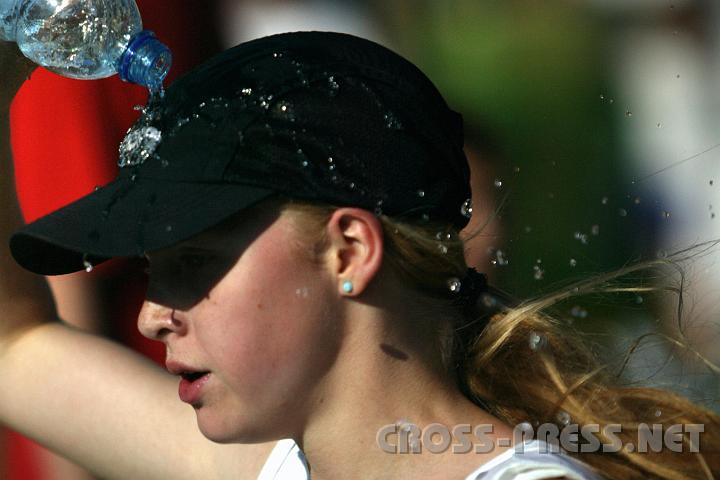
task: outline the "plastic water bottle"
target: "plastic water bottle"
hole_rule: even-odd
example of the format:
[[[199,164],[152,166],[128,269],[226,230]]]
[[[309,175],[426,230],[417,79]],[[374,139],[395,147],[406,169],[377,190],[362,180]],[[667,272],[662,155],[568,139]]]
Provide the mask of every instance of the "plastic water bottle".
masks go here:
[[[163,80],[169,71],[172,60],[170,50],[156,38],[152,32],[142,29],[142,22],[138,8],[134,0],[0,0],[0,39],[16,42],[23,54],[33,61],[60,75],[82,79],[94,79],[108,77],[118,73],[123,80],[143,85],[153,90],[161,89]]]

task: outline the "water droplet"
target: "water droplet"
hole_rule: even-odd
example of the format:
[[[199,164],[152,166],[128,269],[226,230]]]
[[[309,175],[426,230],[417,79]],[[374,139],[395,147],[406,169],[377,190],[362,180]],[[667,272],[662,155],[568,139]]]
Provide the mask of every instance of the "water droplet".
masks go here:
[[[533,268],[534,272],[533,276],[535,280],[543,280],[545,271],[538,266],[536,264]]]
[[[709,183],[710,186],[713,186],[714,182],[713,180],[710,180]]]
[[[88,254],[84,254],[82,260],[83,266],[86,272],[89,273],[93,271],[94,267],[88,259]]]
[[[634,201],[634,205],[635,203],[636,205],[641,203],[641,201],[640,197],[635,197],[633,201]]]
[[[658,128],[662,128],[662,123],[657,123],[656,126]]]
[[[351,190],[354,190],[356,188],[356,184],[354,182],[350,182],[348,186]]]
[[[424,222],[428,222],[430,219],[430,218],[429,214],[425,213],[424,212],[421,216],[421,218]]]
[[[253,91],[252,88],[246,87],[241,90],[241,94],[244,96],[248,96],[252,95]]]
[[[668,219],[670,218],[671,214],[669,211],[663,211],[663,218]]]
[[[471,218],[473,211],[472,203],[472,199],[467,199],[462,205],[460,209],[461,214],[467,218]]]
[[[385,123],[387,128],[395,130],[400,130],[403,128],[402,124],[393,113],[388,112],[384,114]]]
[[[524,229],[525,233],[529,233],[532,232],[532,227],[530,226],[525,226]]]
[[[591,228],[591,234],[594,236],[598,236],[599,234],[600,229],[599,225],[593,225]]]
[[[624,217],[628,216],[627,215],[627,210],[623,208],[619,208],[618,211],[619,216]]]
[[[712,212],[710,216],[712,220],[713,219],[714,219],[716,215],[714,212],[713,213]]]
[[[94,187],[94,191],[98,191],[101,187],[97,185]]]
[[[575,232],[574,234],[574,238],[579,241],[583,244],[587,244],[588,242],[588,238],[587,234],[579,232]]]
[[[614,103],[614,99],[610,98],[612,99],[609,99],[609,103],[612,104]]]
[[[280,58],[284,55],[283,54],[279,52],[275,52],[274,54],[273,52],[273,58]]]
[[[448,250],[447,246],[441,243],[438,243],[437,248],[438,246],[438,250],[442,255],[447,254]]]
[[[678,74],[677,73],[676,78],[680,78],[680,74]]]
[[[569,424],[571,420],[571,416],[565,411],[561,410],[562,411],[559,411],[556,417],[557,422],[562,425],[565,426],[569,425]]]
[[[626,109],[625,116],[629,118],[630,117],[632,117],[633,113],[629,110],[627,110]]]
[[[307,167],[309,164],[310,163],[306,160],[303,160],[301,163],[303,167]]]
[[[519,173],[521,169],[520,168],[519,166],[515,166],[513,170],[514,170],[515,173]]]
[[[601,93],[599,97],[601,101],[604,101],[605,100],[605,96],[602,94]]]
[[[494,186],[497,188],[501,188],[502,186],[502,181],[499,179],[495,179],[494,182]]]
[[[491,260],[491,264],[497,266],[505,266],[509,264],[509,260],[506,258],[505,253],[501,250],[496,250],[494,258]]]
[[[166,159],[162,159],[161,162],[161,167],[163,168],[167,168],[169,165],[169,161]]]
[[[497,299],[493,296],[487,293],[483,293],[481,296],[481,301],[484,306],[488,308],[492,308],[496,306],[498,302],[497,303]]]
[[[538,264],[542,264],[542,259],[538,258],[537,260],[536,258],[536,263]]]
[[[602,197],[601,202],[601,204],[606,205],[608,202],[608,197]]]
[[[572,267],[576,267],[577,265],[577,261],[575,259],[571,258],[569,262],[569,265]]]
[[[449,290],[454,293],[458,293],[460,290],[462,285],[460,280],[454,277],[449,279],[447,283],[448,285]]]
[[[172,225],[168,225],[165,227],[165,231],[168,232],[172,232],[173,228],[173,226]]]
[[[330,92],[330,96],[336,96],[340,88],[340,87],[339,83],[335,80],[334,76],[330,76],[328,77],[328,81]]]
[[[539,333],[535,332],[531,332],[528,339],[529,346],[531,350],[536,351],[540,350],[546,346],[547,340],[545,336]]]
[[[425,194],[424,190],[419,190],[418,189],[417,194],[420,198],[422,198],[426,195]]]
[[[660,409],[656,409],[654,413],[655,417],[659,417],[662,416],[662,411]]]

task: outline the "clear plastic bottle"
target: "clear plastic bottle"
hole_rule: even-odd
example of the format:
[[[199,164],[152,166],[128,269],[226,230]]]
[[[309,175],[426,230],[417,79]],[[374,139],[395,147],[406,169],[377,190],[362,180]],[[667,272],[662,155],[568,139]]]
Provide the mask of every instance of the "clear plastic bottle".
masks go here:
[[[58,74],[72,78],[93,79],[108,77],[118,73],[123,80],[143,85],[153,90],[159,90],[171,64],[171,51],[156,38],[152,32],[142,29],[142,22],[138,8],[134,0],[0,0],[0,39],[16,42],[23,54],[35,62]]]

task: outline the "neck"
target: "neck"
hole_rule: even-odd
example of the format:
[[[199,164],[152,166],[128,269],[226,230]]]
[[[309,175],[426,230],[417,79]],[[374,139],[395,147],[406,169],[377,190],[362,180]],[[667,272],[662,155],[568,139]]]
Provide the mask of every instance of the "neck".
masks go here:
[[[396,423],[405,424],[406,429],[416,425],[420,430],[436,422],[451,431],[457,424],[492,425],[496,436],[513,438],[510,428],[472,403],[462,395],[451,376],[444,373],[439,360],[406,340],[417,336],[394,337],[377,327],[386,323],[379,319],[370,319],[364,322],[355,322],[342,347],[336,363],[314,398],[306,424],[296,436],[296,440],[308,459],[313,480],[340,478],[398,478],[398,474],[404,478],[464,478],[483,463],[506,449],[497,447],[487,453],[453,453],[452,446],[443,452],[432,452],[433,448],[423,448],[420,454],[390,453],[384,450],[398,450],[396,446],[404,443],[396,434],[388,433]],[[453,438],[451,444],[461,443],[458,438]]]

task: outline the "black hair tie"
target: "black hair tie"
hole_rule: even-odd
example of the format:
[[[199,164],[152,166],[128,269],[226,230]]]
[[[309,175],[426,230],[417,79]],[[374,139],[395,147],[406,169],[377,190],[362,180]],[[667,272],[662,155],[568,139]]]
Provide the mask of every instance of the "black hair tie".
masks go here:
[[[487,278],[485,274],[477,272],[478,271],[472,267],[467,269],[465,277],[460,280],[460,288],[458,294],[460,303],[465,306],[474,308],[481,294],[488,291],[488,287]]]

